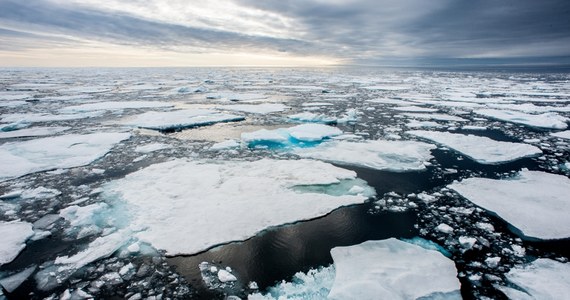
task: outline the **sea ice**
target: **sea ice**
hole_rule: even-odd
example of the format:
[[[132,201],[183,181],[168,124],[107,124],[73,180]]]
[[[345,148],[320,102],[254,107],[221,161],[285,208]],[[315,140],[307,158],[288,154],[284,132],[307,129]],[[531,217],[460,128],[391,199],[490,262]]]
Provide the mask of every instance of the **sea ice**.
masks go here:
[[[242,141],[251,146],[254,146],[259,144],[276,143],[285,145],[288,144],[294,144],[300,142],[318,142],[328,138],[341,135],[342,131],[338,128],[321,124],[302,124],[293,127],[270,130],[262,129],[257,131],[242,133],[241,136]]]
[[[391,109],[393,110],[409,112],[417,112],[424,113],[435,112],[439,109],[421,107],[417,106],[398,106],[396,107],[392,107]]]
[[[314,192],[305,193],[296,191],[295,187],[313,185],[327,187],[334,191],[340,183],[353,182],[342,186],[362,185],[370,191],[366,184],[357,180],[355,172],[339,168],[323,162],[307,160],[272,160],[264,159],[252,162],[198,162],[182,160],[176,160],[154,165],[128,175],[124,178],[105,184],[103,196],[107,199],[126,202],[132,228],[147,228],[134,234],[142,241],[152,244],[155,248],[165,250],[168,255],[193,254],[223,243],[246,239],[269,227],[319,217],[338,207],[363,202],[374,192],[363,195],[348,195],[347,191],[339,191],[340,196]]]
[[[518,229],[524,236],[542,239],[561,239],[570,237],[570,219],[568,215],[570,211],[570,203],[567,198],[570,193],[570,180],[566,176],[550,174],[543,172],[523,170],[514,178],[498,180],[483,178],[471,178],[456,182],[448,186],[470,201],[479,206],[494,213]]]
[[[331,252],[336,270],[336,277],[328,298],[333,299],[429,299],[440,297],[444,299],[461,299],[460,290],[460,283],[457,277],[457,272],[454,262],[437,251],[425,249],[419,246],[392,238],[387,240],[377,241],[369,241],[353,246],[332,248]]]
[[[333,264],[332,266],[316,269],[310,269],[307,273],[299,272],[295,274],[290,282],[282,281],[276,285],[269,288],[266,294],[256,293],[248,295],[248,300],[261,300],[308,299],[326,299],[334,282],[335,276],[335,269]]]
[[[29,137],[40,136],[45,136],[54,135],[69,129],[71,127],[59,127],[53,126],[55,127],[36,127],[16,130],[10,131],[0,131],[0,139],[9,138]]]
[[[32,229],[32,224],[26,222],[16,221],[10,222],[0,222],[0,237],[3,241],[0,244],[0,266],[10,262],[15,259],[18,255],[25,247],[26,240],[35,234]]]
[[[555,129],[566,129],[567,127],[568,118],[562,116],[556,113],[529,114],[521,112],[490,109],[482,109],[480,110],[475,110],[474,112],[481,115],[495,119],[513,123],[521,124],[532,127]]]
[[[232,139],[233,140],[227,140],[222,142],[216,143],[215,144],[211,146],[209,150],[214,151],[224,150],[229,149],[237,148],[241,146],[240,142]]]
[[[419,119],[424,119],[433,120],[444,121],[463,122],[467,121],[466,119],[459,117],[450,115],[442,114],[420,113],[403,113],[402,115],[406,116],[410,118]]]
[[[318,124],[302,124],[286,129],[290,136],[297,140],[311,142],[320,141],[328,137],[332,137],[341,135],[342,131],[335,127]]]
[[[164,112],[150,111],[127,119],[122,121],[121,124],[149,129],[162,130],[172,130],[188,128],[198,126],[210,125],[215,123],[224,122],[240,121],[246,119],[242,116],[220,113],[214,110],[198,109],[187,109],[185,110],[180,110]]]
[[[19,287],[24,281],[28,279],[35,270],[37,268],[35,265],[24,269],[24,270],[12,275],[11,276],[0,279],[0,284],[7,292],[11,293]]]
[[[38,113],[16,114],[3,114],[1,120],[3,122],[10,122],[8,123],[19,122],[31,123],[40,122],[46,122],[63,121],[80,119],[96,117],[103,115],[101,111],[95,111],[93,112],[82,113],[68,114],[60,114]]]
[[[565,131],[552,133],[549,135],[556,137],[564,139],[570,139],[570,130]]]
[[[517,266],[511,269],[506,275],[507,280],[516,287],[496,286],[511,299],[560,299],[570,294],[570,263],[562,263],[550,259],[540,258],[531,263],[523,266]]]
[[[168,149],[172,148],[172,145],[161,143],[151,143],[149,144],[137,146],[135,149],[135,152],[142,153],[150,153],[156,151],[162,150],[164,149]]]
[[[431,150],[437,148],[433,145],[414,141],[396,141],[376,140],[362,142],[336,141],[326,142],[311,148],[299,148],[293,149],[293,153],[305,158],[313,158],[343,165],[353,165],[382,170],[386,170],[399,172],[408,171],[419,171],[425,169],[425,163],[432,158],[431,154]]]
[[[264,103],[262,104],[242,104],[230,105],[220,106],[216,109],[224,110],[237,111],[249,113],[262,114],[266,114],[278,112],[281,112],[289,108],[283,104],[273,103]]]
[[[85,135],[75,134],[36,139],[22,142],[11,142],[0,145],[0,181],[14,178],[36,172],[60,168],[71,168],[86,165],[103,156],[117,143],[130,137],[130,133],[94,133]]]
[[[303,112],[305,113],[300,113],[292,115],[289,115],[288,118],[293,121],[302,122],[311,122],[315,123],[332,124],[337,122],[336,118],[329,117],[323,114],[318,114],[307,112]]]
[[[482,164],[498,164],[516,160],[521,158],[535,156],[542,154],[540,149],[531,145],[520,143],[505,142],[493,140],[489,138],[471,135],[456,134],[447,132],[425,131],[408,131],[405,133],[431,140],[439,144],[453,149],[469,157]]]
[[[166,102],[154,101],[109,101],[105,102],[100,102],[90,103],[73,106],[69,106],[61,109],[60,111],[64,113],[78,113],[94,111],[103,110],[118,110],[129,109],[152,108],[158,108],[173,107],[174,105],[170,103]]]

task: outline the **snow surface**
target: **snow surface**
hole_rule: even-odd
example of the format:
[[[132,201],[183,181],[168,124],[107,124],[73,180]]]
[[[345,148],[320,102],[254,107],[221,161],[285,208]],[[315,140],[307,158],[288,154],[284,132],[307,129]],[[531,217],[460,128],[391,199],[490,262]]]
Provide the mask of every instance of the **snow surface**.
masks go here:
[[[256,144],[273,143],[285,144],[299,142],[297,141],[306,142],[318,142],[328,138],[341,135],[342,131],[338,128],[321,124],[303,124],[287,128],[283,128],[272,130],[262,129],[257,131],[242,133],[241,136],[242,141],[251,146],[255,146]]]
[[[13,221],[11,222],[0,222],[0,266],[10,262],[16,258],[20,252],[24,249],[26,245],[25,243],[27,239],[34,235],[32,228],[32,224],[30,223],[18,221]]]
[[[570,130],[566,130],[568,131],[565,131],[553,133],[549,134],[552,136],[564,139],[570,139]]]
[[[128,175],[124,178],[104,185],[104,197],[110,200],[125,201],[131,218],[131,228],[147,228],[135,234],[140,240],[152,244],[155,248],[165,250],[168,255],[197,253],[213,246],[233,241],[246,239],[269,227],[319,217],[338,207],[363,202],[374,192],[361,180],[356,179],[356,173],[321,162],[308,160],[274,160],[264,159],[252,162],[223,162],[213,163],[177,160],[154,165]],[[352,195],[345,191],[338,191],[339,196],[313,192],[305,193],[294,191],[295,186],[325,185],[330,190],[341,189],[345,186],[362,186],[368,191],[367,195]],[[338,185],[343,182],[354,182],[347,185]]]
[[[233,140],[227,140],[222,142],[216,143],[210,147],[210,150],[215,151],[230,149],[237,148],[241,146],[240,142],[232,139]]]
[[[336,270],[336,277],[328,298],[333,299],[415,299],[439,296],[445,299],[461,299],[460,292],[460,283],[457,277],[457,271],[454,262],[446,257],[438,251],[425,249],[419,246],[392,238],[387,240],[377,241],[367,241],[358,245],[332,248],[331,252]]]
[[[326,142],[311,148],[301,148],[293,149],[293,152],[303,158],[310,158],[322,160],[343,165],[353,165],[382,170],[386,170],[399,172],[408,171],[420,171],[425,169],[425,163],[432,158],[431,154],[431,150],[437,148],[433,145],[414,141],[398,141],[377,140],[361,142],[337,141]]]
[[[329,117],[323,114],[318,114],[307,112],[303,112],[305,113],[300,113],[292,115],[289,115],[288,118],[293,121],[304,122],[310,122],[327,124],[331,124],[337,122],[336,118]]]
[[[283,104],[273,103],[265,103],[261,104],[254,105],[254,104],[248,105],[250,104],[244,104],[228,105],[217,107],[218,109],[223,110],[227,110],[245,112],[249,113],[262,114],[266,114],[285,111],[284,110],[290,108]]]
[[[149,129],[162,130],[180,129],[198,126],[210,125],[216,123],[223,122],[240,121],[246,119],[242,116],[220,113],[214,110],[200,109],[188,109],[184,110],[180,110],[164,112],[160,112],[152,111],[144,113],[122,121],[121,124],[126,125]]]
[[[539,148],[527,144],[497,141],[486,137],[458,134],[446,132],[426,131],[408,131],[405,133],[431,140],[439,144],[453,149],[469,157],[482,164],[498,164],[513,161],[521,158],[535,156],[542,154],[542,152]]]
[[[36,172],[60,168],[69,168],[87,165],[93,161],[105,155],[117,143],[130,137],[130,133],[93,133],[83,135],[75,134],[36,139],[22,142],[11,142],[0,145],[0,181],[14,178]]]
[[[32,137],[37,136],[45,136],[54,135],[69,129],[71,127],[32,127],[34,128],[29,128],[10,131],[0,131],[0,139],[7,138]]]
[[[499,180],[483,178],[471,178],[456,182],[448,186],[470,201],[479,206],[494,213],[521,231],[524,236],[542,239],[561,239],[570,237],[570,220],[568,216],[570,212],[570,202],[567,197],[570,193],[570,179],[564,176],[551,174],[543,172],[523,170],[514,178]]]
[[[539,258],[531,263],[523,266],[517,266],[511,269],[506,275],[507,280],[518,288],[513,288],[501,286],[496,286],[502,291],[511,299],[561,299],[567,296],[563,295],[570,295],[570,263],[563,263],[549,259]]]
[[[151,143],[147,144],[138,146],[135,148],[135,152],[142,153],[149,153],[165,149],[169,149],[172,148],[172,145],[161,143]]]
[[[402,115],[412,118],[417,119],[439,120],[440,121],[450,121],[463,122],[467,121],[466,119],[459,117],[450,115],[442,114],[419,113],[403,113]]]
[[[568,118],[562,116],[556,113],[529,114],[517,111],[512,111],[489,109],[483,109],[479,110],[475,110],[474,112],[481,115],[495,119],[513,123],[521,124],[532,127],[555,129],[566,129],[567,127]]]
[[[173,107],[174,105],[170,103],[165,102],[153,101],[109,101],[107,102],[102,102],[90,103],[73,106],[69,106],[61,109],[60,111],[64,113],[77,113],[94,111],[101,110],[116,110],[144,108],[156,108]]]

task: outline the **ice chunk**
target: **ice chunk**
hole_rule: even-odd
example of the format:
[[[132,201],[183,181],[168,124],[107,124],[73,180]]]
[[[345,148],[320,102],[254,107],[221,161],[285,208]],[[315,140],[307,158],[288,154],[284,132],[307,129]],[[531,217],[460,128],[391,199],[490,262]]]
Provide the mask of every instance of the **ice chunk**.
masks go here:
[[[326,299],[334,282],[335,276],[335,269],[333,265],[332,266],[316,269],[310,269],[307,273],[299,272],[295,274],[290,282],[283,281],[276,285],[268,289],[266,294],[256,293],[248,295],[249,300],[297,299]],[[257,289],[257,283],[253,286]],[[252,288],[250,284],[250,289]]]
[[[234,275],[227,271],[222,269],[217,272],[218,279],[223,283],[230,282],[238,280],[237,279]]]
[[[377,140],[375,141],[356,142],[344,141],[333,141],[324,143],[312,148],[302,148],[294,149],[293,153],[305,158],[312,158],[345,165],[354,165],[381,170],[388,170],[400,172],[407,171],[417,171],[425,169],[425,162],[432,158],[430,150],[437,148],[433,145],[420,142],[410,141],[395,141]]]
[[[5,131],[0,131],[0,139],[7,138],[32,137],[37,136],[43,136],[54,135],[69,129],[71,127],[34,127],[31,128],[16,130],[4,132]]]
[[[0,245],[0,266],[10,262],[15,259],[18,255],[26,246],[25,241],[35,234],[32,229],[32,224],[26,222],[16,221],[11,222],[0,222],[0,236],[1,240]]]
[[[258,144],[267,144],[276,143],[281,144],[284,146],[295,146],[299,144],[299,142],[319,142],[327,138],[341,135],[342,131],[338,128],[321,124],[302,124],[293,127],[270,130],[263,129],[253,132],[242,133],[241,136],[242,141],[250,146],[254,146]]]
[[[342,118],[337,119],[337,123],[351,123],[356,122],[359,120],[358,115],[358,113],[356,109],[349,109],[346,113]]]
[[[523,170],[514,178],[500,180],[481,178],[471,178],[451,184],[449,188],[453,189],[473,203],[496,214],[522,232],[525,236],[543,239],[560,239],[570,237],[570,219],[568,215],[570,211],[570,203],[567,198],[570,193],[570,180],[566,176],[550,174],[543,172]]]
[[[450,226],[448,224],[442,223],[435,228],[435,230],[440,232],[442,233],[449,234],[453,233],[454,229]]]
[[[291,137],[300,141],[314,142],[323,140],[324,138],[336,136],[341,135],[342,131],[339,128],[318,124],[304,124],[296,126],[287,129],[287,131]]]
[[[410,120],[406,125],[406,127],[411,128],[436,128],[443,127],[442,125],[436,122],[430,121],[422,121]]]
[[[28,279],[35,270],[37,266],[33,266],[29,267],[22,271],[18,273],[11,275],[11,276],[0,279],[0,284],[7,292],[11,293],[19,287],[22,283]]]
[[[222,142],[216,143],[210,147],[210,150],[215,151],[223,150],[227,149],[231,149],[240,147],[241,143],[235,140],[227,140]]]
[[[56,189],[52,189],[43,187],[38,187],[38,188],[27,190],[22,191],[20,197],[24,199],[44,199],[53,198],[62,194],[62,192]]]
[[[507,280],[516,287],[496,286],[511,299],[558,299],[570,294],[570,263],[562,263],[549,259],[540,258],[529,264],[512,268],[506,275]]]
[[[553,133],[549,134],[552,136],[564,139],[570,139],[570,130],[566,130],[568,131],[565,131]]]
[[[345,247],[335,247],[331,251],[336,270],[336,277],[328,298],[333,299],[415,299],[439,296],[445,296],[449,299],[461,299],[460,290],[460,283],[457,277],[457,272],[454,262],[437,251],[425,249],[419,246],[392,238],[384,241],[368,241],[358,245]]]
[[[308,160],[271,160],[265,159],[252,162],[230,162],[210,163],[176,160],[150,166],[104,186],[105,191],[102,195],[109,200],[126,201],[132,228],[148,228],[135,234],[140,240],[152,244],[155,248],[165,250],[168,255],[197,253],[213,246],[236,240],[244,240],[269,227],[321,216],[341,206],[364,202],[371,195],[345,195],[335,196],[324,193],[298,193],[294,188],[298,186],[329,185],[333,188],[342,181],[355,181],[351,186],[365,184],[356,181],[356,173],[321,162]]]
[[[27,123],[44,122],[63,121],[79,119],[97,117],[102,115],[102,112],[96,112],[81,113],[73,114],[59,114],[57,115],[45,113],[38,113],[16,114],[3,114],[1,121],[4,122],[23,122]]]
[[[262,129],[252,132],[245,132],[241,134],[241,138],[243,142],[247,144],[264,143],[286,143],[288,140],[288,132],[281,130],[273,130]]]
[[[251,113],[262,114],[266,114],[285,111],[284,110],[290,108],[283,104],[273,103],[266,103],[262,104],[256,104],[258,105],[250,104],[252,105],[247,104],[243,104],[229,105],[217,107],[218,109],[225,110],[237,111]]]
[[[165,112],[157,112],[153,111],[144,113],[122,121],[121,124],[139,127],[142,128],[160,130],[172,130],[188,128],[199,126],[210,125],[215,123],[224,122],[240,121],[245,119],[243,116],[220,113],[214,110],[198,109],[187,109]]]
[[[467,120],[463,118],[455,116],[443,114],[420,113],[419,113],[403,113],[405,116],[416,119],[425,119],[432,120],[447,121],[462,122],[466,122]]]
[[[156,108],[173,107],[174,105],[170,103],[165,102],[153,101],[110,101],[106,102],[100,102],[90,103],[73,106],[69,106],[59,110],[64,113],[77,113],[94,111],[101,110],[121,110],[125,109],[148,108]]]
[[[392,107],[391,109],[393,110],[409,112],[435,112],[439,109],[421,107],[417,106],[399,106],[397,107]]]
[[[156,151],[162,150],[164,149],[168,149],[172,148],[172,145],[161,143],[151,143],[149,144],[138,146],[135,148],[135,152],[144,153],[150,153]]]
[[[31,173],[59,168],[69,168],[86,165],[103,156],[117,143],[130,137],[130,133],[95,133],[82,135],[76,134],[53,137],[43,138],[21,142],[12,142],[6,143],[0,146],[0,181],[18,177]]]
[[[516,160],[521,158],[540,155],[543,152],[538,148],[531,145],[519,143],[496,141],[486,137],[450,133],[446,132],[424,131],[409,131],[405,133],[431,140],[437,143],[450,148],[467,156],[482,164],[498,164]]]
[[[566,129],[567,127],[568,118],[562,116],[556,113],[530,114],[516,111],[512,111],[489,109],[474,110],[475,113],[495,119],[513,123],[521,124],[532,127],[555,129]]]
[[[322,123],[325,124],[332,124],[337,122],[336,118],[329,117],[325,115],[321,114],[317,114],[308,112],[303,112],[305,113],[300,113],[292,115],[289,115],[288,118],[293,121],[304,122]]]

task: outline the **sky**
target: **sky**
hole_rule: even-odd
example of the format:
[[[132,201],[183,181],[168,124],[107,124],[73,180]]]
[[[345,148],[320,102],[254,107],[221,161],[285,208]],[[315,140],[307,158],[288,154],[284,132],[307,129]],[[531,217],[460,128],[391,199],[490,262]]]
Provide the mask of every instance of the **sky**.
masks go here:
[[[570,64],[570,0],[296,0],[0,0],[0,66],[55,67],[99,66],[133,67],[164,66],[283,66],[362,65],[400,66],[472,64]]]

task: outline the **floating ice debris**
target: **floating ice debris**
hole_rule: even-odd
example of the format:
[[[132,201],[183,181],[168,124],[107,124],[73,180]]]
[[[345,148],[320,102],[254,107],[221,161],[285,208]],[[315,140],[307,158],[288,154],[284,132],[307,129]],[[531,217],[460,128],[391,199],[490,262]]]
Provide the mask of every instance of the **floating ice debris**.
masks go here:
[[[288,134],[285,130],[281,129],[273,130],[262,129],[252,132],[245,132],[241,134],[241,140],[245,143],[250,145],[260,143],[272,143],[285,144],[288,140]]]
[[[75,134],[36,139],[22,142],[11,142],[0,145],[0,181],[18,177],[31,173],[53,169],[62,168],[71,168],[86,165],[103,156],[117,143],[130,137],[130,133],[94,133],[82,135]]]
[[[317,124],[303,124],[286,129],[290,136],[297,140],[311,142],[320,141],[326,138],[331,137],[338,136],[342,134],[341,130],[335,127]]]
[[[237,101],[252,101],[263,100],[268,98],[268,96],[262,94],[246,93],[212,93],[206,95],[207,100],[208,99],[220,99],[232,101],[236,102]]]
[[[69,106],[61,109],[60,111],[64,113],[77,113],[94,111],[103,110],[118,110],[129,109],[152,108],[158,108],[173,107],[174,105],[170,103],[166,102],[154,101],[110,101],[106,102],[100,102],[90,103],[73,106]]]
[[[410,118],[419,119],[426,119],[431,120],[446,121],[463,122],[467,121],[466,119],[459,117],[450,115],[442,114],[420,113],[403,113],[402,115],[406,116]]]
[[[34,127],[32,128],[22,129],[10,131],[5,132],[0,130],[0,139],[7,138],[32,137],[37,136],[43,136],[54,135],[69,129],[71,127]]]
[[[303,112],[305,113],[300,113],[292,115],[289,115],[288,118],[293,121],[302,122],[311,122],[315,123],[332,124],[337,122],[336,118],[329,117],[323,114],[318,114],[307,112]]]
[[[364,202],[370,195],[351,195],[341,189],[360,185],[370,190],[366,184],[356,179],[356,173],[321,162],[308,160],[288,160],[284,161],[264,159],[252,162],[234,162],[210,163],[176,160],[151,166],[105,185],[104,198],[126,202],[131,221],[131,228],[148,228],[135,234],[143,241],[152,244],[155,248],[165,250],[168,255],[187,254],[197,253],[213,246],[233,241],[246,239],[269,227],[314,218],[326,214],[337,207]],[[295,191],[295,186],[321,186],[326,193],[303,193]]]
[[[56,189],[52,189],[43,187],[38,187],[38,188],[27,190],[22,191],[20,197],[24,199],[47,199],[52,198],[58,196],[62,194],[62,192]]]
[[[356,109],[349,109],[346,113],[342,118],[337,119],[337,123],[351,123],[356,122],[359,120],[358,113]]]
[[[223,270],[218,270],[217,275],[218,279],[222,282],[224,283],[229,282],[236,281],[237,279],[234,275],[227,271],[222,269]]]
[[[540,258],[529,264],[512,268],[506,275],[507,280],[515,287],[500,286],[496,284],[496,287],[507,295],[511,299],[559,299],[564,297],[570,294],[570,264],[558,262],[550,259]]]
[[[336,275],[333,286],[327,298],[332,299],[413,299],[437,297],[448,299],[461,299],[460,288],[460,283],[457,277],[457,272],[454,262],[437,251],[425,249],[419,246],[392,238],[384,241],[369,241],[353,246],[332,248],[331,252],[336,270]]]
[[[210,147],[210,150],[215,151],[230,149],[237,148],[241,146],[240,142],[235,140],[227,140],[222,142],[216,143]]]
[[[263,129],[252,132],[242,133],[241,136],[242,141],[250,146],[270,144],[281,144],[284,146],[290,146],[297,145],[301,142],[319,142],[325,139],[341,135],[342,131],[338,128],[321,124],[303,124],[292,127],[276,129],[277,130],[269,130]]]
[[[71,120],[89,118],[101,116],[103,112],[99,111],[92,112],[83,113],[67,114],[57,114],[57,115],[46,113],[39,113],[17,114],[3,114],[1,120],[3,122],[24,122],[26,123],[43,122],[64,121]]]
[[[474,112],[481,115],[508,122],[520,124],[532,127],[555,129],[566,129],[569,119],[556,113],[529,114],[521,112],[489,109],[483,109],[479,110],[475,110]]]
[[[22,283],[28,279],[35,270],[37,268],[35,265],[24,269],[24,270],[12,275],[11,276],[0,279],[0,285],[9,293],[11,293],[19,287]]]
[[[565,131],[553,133],[549,134],[552,136],[564,139],[570,139],[570,130],[566,130],[568,131]]]
[[[439,128],[444,126],[440,124],[439,123],[431,121],[424,121],[410,120],[406,125],[406,127],[411,128]]]
[[[435,228],[435,230],[445,234],[449,234],[453,233],[454,229],[450,226],[448,224],[442,223]]]
[[[293,149],[293,153],[305,158],[312,158],[345,165],[353,165],[382,170],[387,170],[399,172],[408,171],[418,171],[426,169],[425,163],[432,158],[431,154],[431,150],[437,148],[433,145],[414,141],[395,141],[377,140],[375,141],[356,142],[344,141],[334,141],[323,143],[311,148],[303,148]]]
[[[334,104],[333,103],[325,102],[306,102],[302,104],[303,107],[307,107],[324,106],[334,106]]]
[[[482,164],[498,164],[513,161],[522,158],[536,156],[543,153],[539,148],[528,144],[507,142],[498,141],[485,137],[470,135],[457,134],[445,132],[427,131],[408,131],[405,133],[431,140],[441,145],[448,147],[469,157]]]
[[[570,219],[568,215],[570,211],[570,203],[567,198],[570,193],[570,180],[565,176],[533,171],[523,170],[514,178],[500,180],[481,178],[471,178],[451,184],[449,188],[453,189],[470,201],[479,206],[496,214],[507,222],[511,224],[525,236],[543,239],[561,239],[570,237]]]
[[[522,104],[488,104],[487,107],[495,109],[502,109],[520,111],[528,113],[553,112],[570,112],[570,107],[566,106],[543,106],[545,105],[538,106],[534,104],[530,103],[526,103]]]
[[[266,114],[285,111],[284,110],[290,108],[283,104],[273,103],[265,103],[261,104],[240,104],[220,106],[216,109],[224,110],[237,111],[249,113],[262,114]]]
[[[372,86],[365,86],[361,88],[369,90],[390,91],[400,91],[407,90],[411,88],[410,86],[402,85],[374,85]]]
[[[32,229],[32,224],[26,222],[16,221],[10,222],[0,222],[0,266],[10,262],[15,259],[18,255],[26,246],[25,241],[35,234]]]
[[[164,149],[168,149],[172,148],[172,145],[161,143],[151,143],[149,144],[138,146],[135,148],[135,152],[144,153],[150,153],[156,151],[162,150]]]
[[[3,133],[8,133],[14,131],[20,130],[28,127],[32,124],[24,120],[20,120],[12,123],[0,125],[0,133],[5,134]]]
[[[395,107],[390,108],[393,110],[409,112],[421,112],[426,113],[439,111],[437,110],[439,109],[421,107],[417,106],[399,106]]]
[[[198,109],[188,109],[186,110],[180,110],[165,112],[158,112],[152,111],[137,115],[121,122],[121,124],[135,126],[142,128],[160,130],[173,130],[215,124],[213,123],[239,121],[246,119],[242,116],[220,113],[214,110]]]
[[[419,104],[415,102],[401,100],[395,99],[369,99],[371,100],[366,100],[366,102],[384,104],[392,105],[396,105],[409,106],[415,105]]]
[[[335,279],[335,269],[333,264],[332,266],[309,270],[307,273],[299,272],[295,274],[290,282],[282,281],[276,285],[269,288],[265,294],[257,293],[251,294],[248,296],[248,300],[256,300],[301,299],[326,299],[329,293]]]
[[[485,126],[481,126],[465,125],[467,126],[462,126],[461,129],[466,130],[485,130],[489,129]]]

